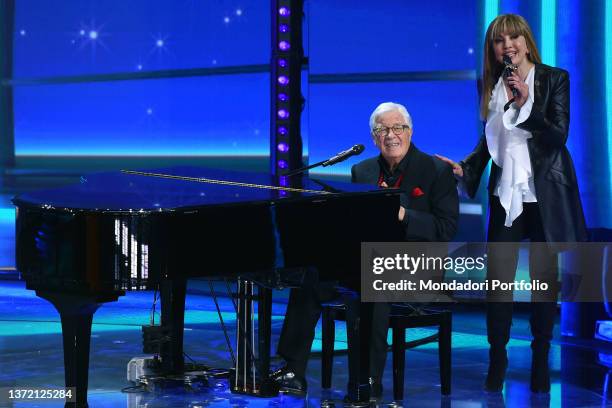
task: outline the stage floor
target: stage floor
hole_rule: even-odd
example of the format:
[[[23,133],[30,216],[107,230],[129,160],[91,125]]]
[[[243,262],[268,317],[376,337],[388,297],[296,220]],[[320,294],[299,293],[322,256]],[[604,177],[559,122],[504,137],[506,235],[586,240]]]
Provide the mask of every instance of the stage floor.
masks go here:
[[[487,365],[487,348],[483,315],[480,311],[463,308],[454,313],[452,391],[451,397],[441,398],[436,344],[429,344],[406,352],[405,398],[403,406],[434,407],[593,407],[612,406],[604,397],[607,386],[608,369],[597,362],[600,351],[593,346],[565,344],[556,337],[551,356],[553,385],[549,396],[542,397],[530,393],[528,388],[530,357],[528,318],[518,312],[509,346],[510,366],[504,393],[495,395],[481,392]],[[122,393],[121,389],[129,385],[126,380],[126,366],[131,357],[142,356],[141,325],[150,323],[152,292],[131,292],[117,302],[106,304],[95,315],[92,335],[89,402],[91,407],[198,407],[202,406],[229,407],[290,407],[319,406],[322,398],[342,399],[347,380],[346,355],[335,357],[332,391],[322,390],[320,386],[320,358],[315,354],[308,367],[309,394],[306,399],[286,396],[266,399],[231,394],[224,379],[202,392],[192,393],[182,390],[170,390],[160,393]],[[3,280],[0,286],[0,386],[39,387],[59,387],[63,385],[63,363],[59,318],[54,309],[45,301],[38,298],[19,281]],[[231,361],[212,299],[201,290],[206,285],[191,281],[187,304],[185,339],[185,352],[195,361],[217,367],[230,367]],[[278,338],[284,313],[286,294],[281,292],[273,308],[273,346]],[[229,299],[221,298],[221,307],[233,339],[235,321]],[[384,381],[384,402],[392,402],[392,373],[389,355]],[[340,325],[336,349],[346,348],[344,328]],[[410,339],[430,334],[431,330],[409,330]],[[52,403],[39,404],[28,402],[14,407],[52,407]],[[320,348],[320,329],[312,351]]]

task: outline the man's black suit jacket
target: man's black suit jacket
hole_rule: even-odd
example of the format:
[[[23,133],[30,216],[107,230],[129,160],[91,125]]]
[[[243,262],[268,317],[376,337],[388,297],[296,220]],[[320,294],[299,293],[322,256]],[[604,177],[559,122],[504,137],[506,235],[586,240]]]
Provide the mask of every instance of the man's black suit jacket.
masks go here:
[[[541,64],[536,64],[534,79],[534,104],[529,118],[517,127],[531,132],[533,136],[527,142],[533,173],[536,196],[547,242],[554,243],[587,241],[586,226],[574,166],[566,145],[569,127],[569,75],[567,71]],[[469,195],[473,197],[478,189],[481,177],[490,158],[485,134],[483,134],[474,150],[461,164],[464,172],[464,181]],[[501,169],[493,163],[488,187],[489,195],[493,194]]]
[[[402,204],[406,209],[405,218],[403,224],[405,228],[405,240],[410,241],[450,241],[456,233],[459,213],[459,203],[456,182],[450,166],[438,159],[419,151],[412,143],[407,154],[408,161],[400,188],[403,193]],[[353,166],[351,170],[353,182],[377,185],[381,170],[379,160],[383,160],[380,156],[367,159]]]

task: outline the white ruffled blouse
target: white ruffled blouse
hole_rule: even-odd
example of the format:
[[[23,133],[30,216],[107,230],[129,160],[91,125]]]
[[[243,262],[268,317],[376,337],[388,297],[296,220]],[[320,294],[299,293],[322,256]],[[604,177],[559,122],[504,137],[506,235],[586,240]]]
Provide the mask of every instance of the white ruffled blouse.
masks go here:
[[[494,163],[502,169],[501,175],[494,190],[493,194],[499,197],[500,202],[506,213],[505,226],[510,227],[515,219],[523,212],[523,202],[537,202],[532,169],[527,143],[528,139],[532,137],[531,133],[516,126],[525,121],[530,115],[534,100],[534,77],[535,67],[532,67],[529,72],[525,81],[529,88],[529,98],[519,110],[513,102],[505,113],[503,108],[509,100],[501,75],[493,91],[488,110],[488,115],[485,130],[487,144],[489,152]]]

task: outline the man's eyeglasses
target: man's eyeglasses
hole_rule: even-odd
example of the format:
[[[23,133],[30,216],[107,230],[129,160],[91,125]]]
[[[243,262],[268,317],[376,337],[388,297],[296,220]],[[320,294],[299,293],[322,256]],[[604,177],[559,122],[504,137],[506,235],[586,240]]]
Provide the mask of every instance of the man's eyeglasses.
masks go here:
[[[378,137],[386,137],[389,133],[390,129],[392,131],[394,135],[398,136],[401,135],[404,130],[409,128],[409,126],[407,125],[395,125],[391,127],[381,126],[379,126],[373,129],[373,133]]]

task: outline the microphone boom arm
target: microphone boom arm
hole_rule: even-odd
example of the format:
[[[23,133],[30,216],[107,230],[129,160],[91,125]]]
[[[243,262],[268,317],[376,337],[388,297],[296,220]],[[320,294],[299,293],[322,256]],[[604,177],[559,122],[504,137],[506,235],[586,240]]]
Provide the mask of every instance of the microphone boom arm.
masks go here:
[[[312,168],[320,166],[326,167],[340,162],[345,160],[352,156],[361,154],[365,148],[362,144],[358,144],[347,150],[341,152],[329,159],[318,162],[314,164],[297,169],[289,172],[282,176],[291,176],[299,174],[304,172]]]

